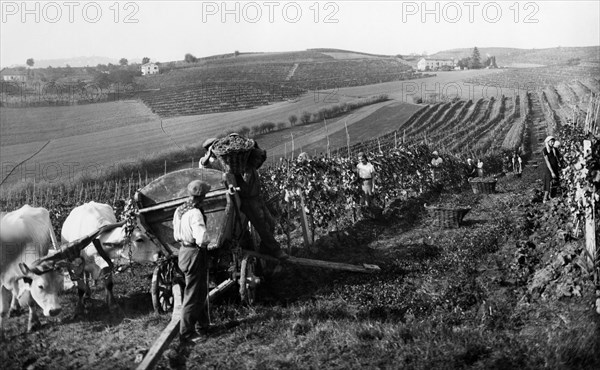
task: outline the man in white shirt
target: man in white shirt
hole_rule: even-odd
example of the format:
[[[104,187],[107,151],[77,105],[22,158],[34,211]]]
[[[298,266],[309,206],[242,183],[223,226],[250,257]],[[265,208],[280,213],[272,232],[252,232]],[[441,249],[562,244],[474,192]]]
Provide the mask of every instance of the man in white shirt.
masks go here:
[[[185,344],[195,343],[202,338],[201,334],[197,333],[195,328],[196,322],[206,332],[210,325],[208,287],[208,262],[207,251],[210,240],[207,232],[205,216],[200,207],[205,195],[210,189],[210,185],[200,180],[195,180],[189,183],[187,190],[190,198],[176,210],[173,219],[173,225],[174,239],[181,243],[178,258],[179,267],[184,274],[186,284],[184,292],[180,325],[180,343]]]
[[[374,190],[375,186],[374,182],[375,174],[374,166],[367,161],[367,157],[363,152],[359,152],[358,155],[359,162],[357,166],[357,170],[364,194],[364,200],[369,208],[372,204],[372,197]],[[361,205],[363,201],[361,198]]]

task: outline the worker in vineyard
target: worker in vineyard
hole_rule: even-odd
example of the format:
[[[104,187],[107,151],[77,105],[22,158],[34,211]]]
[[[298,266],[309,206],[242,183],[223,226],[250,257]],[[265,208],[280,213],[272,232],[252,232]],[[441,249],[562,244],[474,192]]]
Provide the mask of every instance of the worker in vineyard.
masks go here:
[[[484,164],[481,158],[479,158],[477,163],[476,165],[477,169],[477,173],[478,177],[484,178]]]
[[[472,159],[468,157],[467,162],[466,173],[468,178],[478,177],[477,176],[477,169]]]
[[[545,165],[544,168],[544,178],[543,176],[544,191],[543,202],[545,203],[550,200],[552,195],[551,191],[554,184],[555,187],[559,180],[560,172],[559,161],[556,150],[554,147],[555,139],[553,136],[549,136],[544,141],[545,145],[542,151],[543,156]]]
[[[560,150],[561,143],[557,140],[555,140],[553,147],[554,147],[556,156],[557,156],[559,167],[559,168],[563,169],[562,168],[566,167],[565,161],[561,151]]]
[[[187,185],[187,192],[189,196],[186,202],[177,208],[173,218],[173,227],[174,239],[181,243],[178,256],[178,264],[185,277],[185,287],[182,306],[180,326],[180,341],[183,345],[197,343],[208,331],[210,327],[208,284],[208,260],[207,253],[209,245],[209,237],[206,226],[206,218],[201,207],[203,200],[210,189],[210,185],[200,180],[194,180]],[[197,332],[195,328],[196,324],[200,327],[201,333]]]
[[[261,185],[258,170],[266,160],[266,152],[255,143],[255,147],[252,149],[247,162],[246,168],[243,174],[235,174],[236,181],[240,189],[239,194],[241,202],[240,209],[249,220],[260,237],[261,241],[260,249],[261,253],[265,253],[281,260],[286,260],[289,256],[281,248],[273,234],[274,228],[274,220],[267,208],[261,195]]]
[[[361,198],[361,206],[363,203],[367,205],[365,206],[372,207],[372,197],[375,190],[375,179],[376,175],[374,167],[368,160],[364,152],[358,152],[358,158],[359,162],[357,166],[358,177],[362,187],[363,195]]]
[[[305,163],[310,160],[310,156],[307,152],[303,152],[299,154],[297,158],[297,163]]]
[[[441,167],[443,163],[443,160],[439,155],[438,151],[433,151],[432,156],[433,154],[433,157],[431,161],[431,167],[432,179],[434,182],[438,182],[440,180],[441,176]]]
[[[519,154],[518,151],[515,151],[512,158],[513,173],[516,174],[521,174],[522,172],[522,159]]]
[[[199,164],[199,168],[212,169],[216,169],[224,172],[224,169],[217,157],[212,150],[212,147],[217,138],[210,138],[205,140],[202,146],[206,151],[204,156],[200,159]]]
[[[512,160],[508,153],[505,153],[503,160],[502,166],[502,170],[504,174],[509,173],[512,167]]]

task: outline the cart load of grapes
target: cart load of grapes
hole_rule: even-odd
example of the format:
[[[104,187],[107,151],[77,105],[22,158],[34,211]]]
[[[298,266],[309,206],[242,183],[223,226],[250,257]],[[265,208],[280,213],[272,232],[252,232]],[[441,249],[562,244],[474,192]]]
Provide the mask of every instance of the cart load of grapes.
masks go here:
[[[252,150],[256,145],[255,141],[238,135],[229,135],[214,142],[211,149],[228,173],[239,174],[243,173]]]

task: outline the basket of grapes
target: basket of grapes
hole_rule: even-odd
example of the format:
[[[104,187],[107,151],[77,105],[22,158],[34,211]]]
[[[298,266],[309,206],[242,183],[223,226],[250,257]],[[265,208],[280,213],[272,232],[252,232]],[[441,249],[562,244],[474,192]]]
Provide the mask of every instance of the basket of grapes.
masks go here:
[[[230,135],[215,141],[212,147],[212,150],[228,173],[239,174],[244,172],[250,154],[255,145],[254,140],[237,135]]]

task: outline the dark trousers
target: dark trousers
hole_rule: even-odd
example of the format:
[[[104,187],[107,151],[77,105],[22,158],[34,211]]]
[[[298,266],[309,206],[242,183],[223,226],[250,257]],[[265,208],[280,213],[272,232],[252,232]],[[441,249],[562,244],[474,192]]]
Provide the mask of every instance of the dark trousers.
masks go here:
[[[202,327],[208,327],[210,323],[208,291],[208,261],[206,248],[200,248],[180,247],[179,252],[178,261],[179,267],[184,274],[186,286],[184,292],[180,324],[180,334],[181,338],[188,338],[195,333],[195,324],[197,323]]]
[[[261,249],[272,253],[280,250],[280,246],[274,237],[272,229],[267,222],[263,203],[260,197],[254,197],[252,198],[245,198],[241,199],[241,205],[240,209],[249,220],[259,235],[261,240]]]

